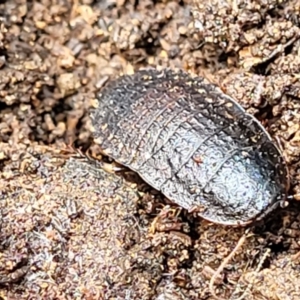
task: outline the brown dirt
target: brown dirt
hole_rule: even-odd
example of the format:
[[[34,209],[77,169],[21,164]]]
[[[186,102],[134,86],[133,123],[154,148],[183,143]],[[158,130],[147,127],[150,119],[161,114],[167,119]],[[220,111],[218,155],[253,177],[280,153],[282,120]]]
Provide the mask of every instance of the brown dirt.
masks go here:
[[[40,1],[9,0],[0,2],[0,215],[0,299],[211,299],[208,286],[212,274],[235,246],[245,230],[240,228],[227,228],[208,223],[176,207],[129,172],[125,176],[108,174],[66,146],[70,144],[99,154],[92,140],[89,112],[98,91],[111,79],[121,74],[130,74],[139,68],[148,66],[180,68],[206,77],[215,82],[261,120],[274,138],[279,140],[288,164],[292,181],[290,193],[300,200],[300,25],[298,1],[223,1],[219,0],[197,1],[128,1],[124,0],[94,1],[46,0]],[[286,209],[280,209],[254,228],[245,243],[217,279],[214,287],[217,293],[227,299],[237,299],[250,281],[251,285],[245,299],[300,299],[299,239],[300,233],[300,205],[294,199]],[[267,256],[260,270],[256,271],[263,256]]]

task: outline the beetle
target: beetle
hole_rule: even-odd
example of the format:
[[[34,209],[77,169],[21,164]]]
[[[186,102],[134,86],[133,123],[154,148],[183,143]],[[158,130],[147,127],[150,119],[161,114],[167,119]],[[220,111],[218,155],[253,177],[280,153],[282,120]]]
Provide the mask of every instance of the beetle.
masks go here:
[[[118,163],[138,173],[143,180],[178,205],[190,211],[197,211],[199,216],[213,223],[236,226],[246,225],[261,219],[278,206],[285,206],[289,183],[287,167],[280,151],[260,122],[253,116],[249,114],[233,99],[224,93],[220,88],[201,77],[193,76],[181,70],[177,71],[169,69],[158,70],[154,69],[139,70],[134,75],[124,75],[109,83],[97,96],[98,106],[91,114],[95,140],[105,154],[112,158]]]

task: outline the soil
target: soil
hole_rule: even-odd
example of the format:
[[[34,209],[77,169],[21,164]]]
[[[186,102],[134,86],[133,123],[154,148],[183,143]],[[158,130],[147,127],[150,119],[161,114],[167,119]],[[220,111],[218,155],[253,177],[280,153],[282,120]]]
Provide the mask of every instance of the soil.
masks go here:
[[[213,288],[217,295],[226,299],[237,299],[244,293],[244,299],[300,299],[300,204],[300,30],[300,7],[297,0],[285,1],[268,0],[244,1],[215,0],[199,1],[73,0],[46,0],[40,1],[9,0],[0,2],[0,215],[0,299],[175,299],[213,299],[209,289],[209,282],[215,272],[245,233],[245,228],[225,227],[209,223],[176,206],[146,184],[133,173],[111,174],[104,172],[95,161],[91,161],[83,152],[98,156],[100,151],[93,141],[89,112],[98,93],[107,82],[123,74],[132,74],[138,69],[151,66],[157,68],[179,68],[207,78],[218,85],[260,120],[280,146],[289,168],[291,183],[289,194],[294,196],[286,208],[277,210],[250,230],[244,243],[216,278]]]

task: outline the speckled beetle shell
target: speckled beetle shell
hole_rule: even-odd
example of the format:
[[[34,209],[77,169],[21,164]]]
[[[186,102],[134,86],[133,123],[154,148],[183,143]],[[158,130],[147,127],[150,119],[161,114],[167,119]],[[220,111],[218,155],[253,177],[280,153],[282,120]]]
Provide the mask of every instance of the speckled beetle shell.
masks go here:
[[[263,127],[252,115],[247,114],[241,106],[214,85],[199,77],[193,77],[182,71],[173,71],[168,69],[161,71],[150,69],[137,72],[131,76],[124,76],[110,83],[98,96],[99,106],[92,114],[92,118],[96,141],[105,153],[119,163],[135,171],[150,185],[161,192],[168,198],[187,210],[196,210],[201,217],[213,222],[228,225],[245,225],[263,216],[281,201],[285,200],[288,183],[286,166],[280,153]]]

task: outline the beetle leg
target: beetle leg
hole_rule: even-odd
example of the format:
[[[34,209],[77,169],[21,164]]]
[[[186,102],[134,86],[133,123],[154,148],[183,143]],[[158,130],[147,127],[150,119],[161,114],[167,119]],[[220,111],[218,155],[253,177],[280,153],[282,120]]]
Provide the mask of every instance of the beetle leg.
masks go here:
[[[260,221],[271,212],[273,211],[280,206],[282,208],[286,208],[289,204],[289,202],[284,200],[276,202],[275,203],[264,211],[261,215],[256,218],[256,221]]]
[[[295,200],[299,201],[300,199],[300,193],[295,194],[290,196],[288,196],[288,200]]]
[[[107,163],[102,161],[97,161],[97,165],[105,171],[112,174],[125,170],[125,168],[120,166],[116,163],[115,162],[111,163]]]
[[[159,213],[154,219],[151,223],[149,230],[150,235],[151,234],[154,234],[156,230],[156,226],[160,219],[164,217],[166,217],[167,213],[169,209],[169,205],[168,205],[164,207],[163,208]]]
[[[109,163],[102,160],[102,157],[98,158],[94,157],[91,155],[87,153],[83,153],[80,149],[75,149],[75,150],[80,156],[85,158],[92,162],[100,168],[109,173],[113,174],[121,171],[126,170],[126,168],[120,165],[116,162]],[[102,151],[101,152],[103,155]]]

